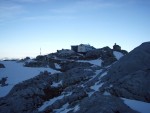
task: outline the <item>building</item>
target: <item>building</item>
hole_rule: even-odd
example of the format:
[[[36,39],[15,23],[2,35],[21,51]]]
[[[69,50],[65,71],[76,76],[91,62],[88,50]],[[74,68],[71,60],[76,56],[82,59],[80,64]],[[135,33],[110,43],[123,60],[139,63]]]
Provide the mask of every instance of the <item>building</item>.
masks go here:
[[[122,50],[121,49],[121,47],[115,43],[113,47],[113,50],[118,51]]]
[[[71,46],[71,50],[76,51],[74,52],[78,52],[78,45],[73,45],[75,46]]]
[[[74,52],[85,53],[88,51],[95,49],[94,47],[89,45],[90,44],[81,44],[79,45],[71,46],[71,50],[76,51]]]

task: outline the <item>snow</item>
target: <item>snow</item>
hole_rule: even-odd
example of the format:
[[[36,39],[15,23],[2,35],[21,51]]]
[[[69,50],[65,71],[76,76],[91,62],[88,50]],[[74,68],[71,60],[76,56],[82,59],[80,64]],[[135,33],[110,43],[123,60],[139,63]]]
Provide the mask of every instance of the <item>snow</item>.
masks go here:
[[[116,58],[118,61],[121,57],[125,56],[120,52],[116,51],[113,51],[113,54]]]
[[[102,72],[102,68],[101,70],[96,70],[95,75],[96,73],[96,76],[100,73]]]
[[[101,75],[99,78],[100,80],[103,76],[107,75],[107,71],[102,74]]]
[[[66,108],[70,105],[67,103],[65,104],[59,109],[54,109],[53,111],[56,113],[66,113],[71,110],[73,109],[68,109]]]
[[[57,82],[52,82],[54,83],[50,86],[57,87],[60,85],[62,85],[62,81],[59,82],[55,83]]]
[[[150,113],[150,103],[148,103],[140,101],[134,100],[123,98],[121,99],[123,99],[125,104],[127,105],[132,109],[141,113]]]
[[[53,97],[55,98],[49,100],[49,101],[44,102],[44,104],[40,107],[37,109],[40,111],[42,111],[47,107],[53,104],[56,100],[60,100],[60,99],[64,98],[65,95],[61,95],[57,97]]]
[[[103,94],[103,95],[110,96],[111,94],[109,92],[105,91]]]
[[[56,101],[62,99],[66,96],[68,96],[72,94],[73,93],[69,92],[65,95],[63,91],[62,94],[60,96],[56,97],[53,98],[48,101],[45,101],[42,106],[38,108],[38,111],[42,111],[47,107],[51,105]]]
[[[89,95],[87,96],[90,97],[94,94],[95,91],[91,91],[93,92],[85,92]]]
[[[74,111],[72,112],[76,112],[81,109],[80,108],[80,107],[81,106],[77,105],[74,107]]]
[[[105,83],[100,83],[100,85],[98,81],[97,83],[96,83],[92,86],[90,88],[96,91],[99,91],[99,88]]]
[[[40,68],[42,67],[38,68],[25,67],[24,68],[23,63],[18,63],[14,61],[0,61],[0,63],[4,64],[5,66],[5,68],[1,68],[0,71],[0,80],[3,77],[8,77],[7,81],[8,85],[9,86],[0,87],[0,97],[2,97],[6,96],[16,83],[17,85],[18,83],[23,81],[34,77],[38,75],[41,71],[45,71],[45,70],[49,72],[54,73],[59,72],[50,68]]]
[[[102,60],[101,59],[98,59],[94,60],[78,60],[78,62],[86,62],[99,66],[101,66]]]
[[[67,103],[62,106],[62,107],[58,109],[56,109],[52,110],[56,113],[66,113],[72,110],[74,111],[72,112],[77,112],[79,109],[80,111],[80,109],[79,105],[77,105],[73,108],[66,108],[70,105]]]
[[[54,64],[56,69],[61,69],[61,66],[59,64],[55,63]]]

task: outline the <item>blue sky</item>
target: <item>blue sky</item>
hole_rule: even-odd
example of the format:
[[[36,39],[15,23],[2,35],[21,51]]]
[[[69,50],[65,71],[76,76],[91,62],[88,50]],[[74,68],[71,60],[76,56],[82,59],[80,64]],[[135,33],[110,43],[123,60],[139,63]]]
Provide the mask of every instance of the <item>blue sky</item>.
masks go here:
[[[130,51],[142,43],[150,40],[150,0],[0,0],[0,58],[22,58],[28,56],[34,57],[40,54],[40,47],[42,50],[42,54],[47,54],[63,48],[66,49],[70,49],[70,45],[85,44],[89,44],[97,48],[100,48],[106,46],[112,47],[114,43],[121,45],[123,49]]]

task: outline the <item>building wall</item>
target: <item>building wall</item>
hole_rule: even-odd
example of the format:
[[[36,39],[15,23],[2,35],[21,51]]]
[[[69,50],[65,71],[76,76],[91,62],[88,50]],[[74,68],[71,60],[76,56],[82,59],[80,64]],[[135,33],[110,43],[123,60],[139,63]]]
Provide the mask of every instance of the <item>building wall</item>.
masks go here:
[[[78,52],[78,46],[71,46],[71,50],[76,51],[74,52]]]
[[[79,45],[78,48],[78,52],[87,52],[85,50],[85,46],[83,45]]]

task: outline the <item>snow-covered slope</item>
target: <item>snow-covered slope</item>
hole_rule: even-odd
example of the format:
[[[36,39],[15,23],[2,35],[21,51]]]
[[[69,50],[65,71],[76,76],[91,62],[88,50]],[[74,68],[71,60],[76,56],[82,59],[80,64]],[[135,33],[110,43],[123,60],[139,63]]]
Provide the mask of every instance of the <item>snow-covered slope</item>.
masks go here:
[[[8,77],[7,80],[8,86],[0,87],[0,97],[2,97],[6,95],[11,90],[14,85],[25,80],[32,78],[37,75],[42,71],[47,71],[52,73],[59,72],[50,68],[37,68],[25,67],[24,68],[23,63],[18,63],[14,61],[0,61],[0,63],[4,64],[5,66],[5,68],[1,68],[0,71],[0,80],[3,77]]]
[[[124,101],[124,103],[134,110],[135,110],[141,113],[150,113],[150,103],[148,103],[140,101],[134,100],[123,98],[122,98]]]
[[[116,51],[113,51],[113,54],[118,61],[121,57],[125,56],[120,52]]]
[[[1,62],[0,63],[4,64],[6,68],[0,68],[0,77],[8,77],[8,86],[0,87],[0,96],[5,96],[2,98],[0,98],[0,113],[12,113],[13,110],[16,113],[81,113],[149,113],[150,109],[150,99],[149,94],[150,90],[149,83],[150,78],[149,73],[150,75],[149,63],[148,62],[150,58],[150,43],[145,45],[143,45],[142,48],[138,48],[136,52],[132,52],[123,57],[122,58],[123,54],[108,48],[109,49],[105,51],[99,50],[94,52],[96,56],[93,56],[93,51],[91,51],[87,58],[83,57],[75,59],[73,55],[67,58],[65,57],[61,58],[54,59],[56,54],[54,54],[54,57],[50,59],[50,63],[52,63],[55,65],[48,65],[53,68],[61,71],[61,73],[55,70],[48,68],[37,68],[23,67],[23,63],[18,63],[13,61]],[[44,69],[54,74],[46,73],[40,73],[40,71],[44,71]],[[9,93],[6,97],[5,95],[9,92]],[[10,90],[13,86],[13,88],[10,92]],[[116,63],[116,59],[118,60]]]

